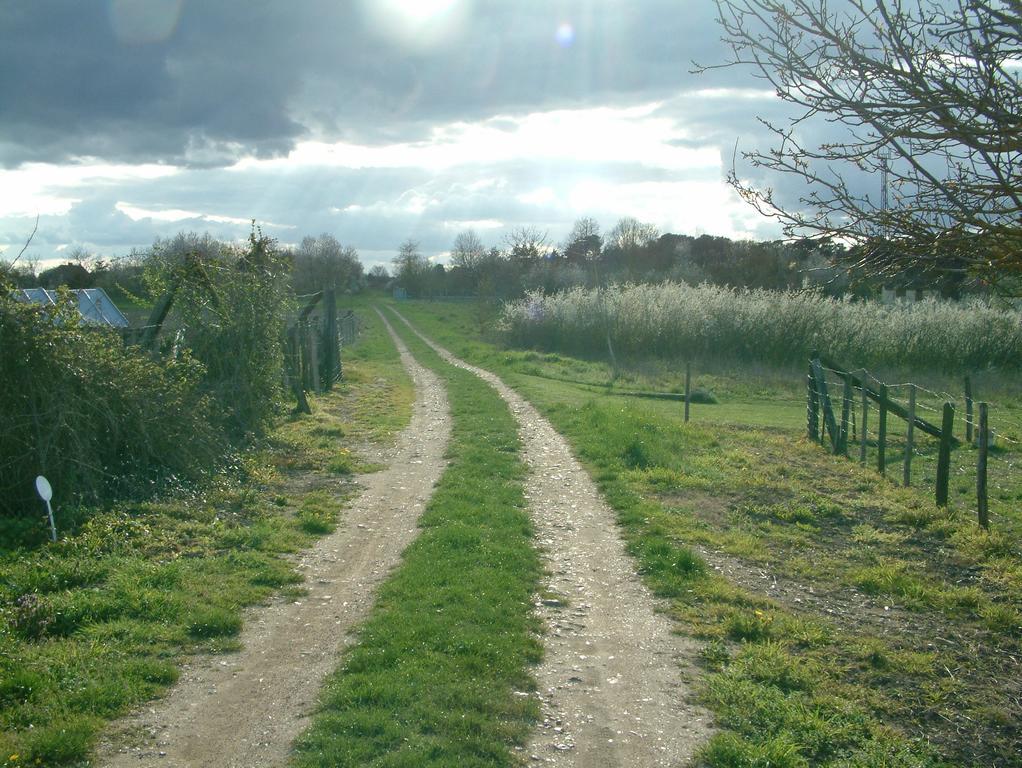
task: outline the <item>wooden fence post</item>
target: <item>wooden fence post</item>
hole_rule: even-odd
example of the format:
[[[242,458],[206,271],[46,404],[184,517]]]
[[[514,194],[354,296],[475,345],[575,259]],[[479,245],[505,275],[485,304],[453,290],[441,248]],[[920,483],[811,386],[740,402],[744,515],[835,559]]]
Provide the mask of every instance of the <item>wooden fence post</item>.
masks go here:
[[[886,448],[887,426],[888,400],[888,389],[887,384],[880,384],[879,391],[880,396],[879,401],[878,444],[878,456],[877,463],[878,471],[881,475],[885,475],[886,469]]]
[[[916,385],[909,383],[909,412],[904,459],[903,485],[907,488],[910,484],[911,478],[911,465],[914,448],[914,433],[916,409]]]
[[[344,319],[344,344],[350,344],[354,343],[356,334],[355,331],[355,317],[353,312],[349,310]]]
[[[849,419],[852,406],[852,377],[850,372],[844,372],[844,381],[842,405],[840,451],[843,455],[848,456],[849,433]]]
[[[321,391],[318,336],[317,330],[310,321],[306,326],[309,362],[309,369],[311,388],[313,392],[318,393]]]
[[[948,506],[948,495],[951,443],[954,413],[954,407],[950,402],[946,402],[943,409],[943,416],[937,469],[936,488],[936,505],[941,506]]]
[[[867,438],[868,434],[867,425],[867,419],[869,408],[869,399],[865,381],[866,372],[864,368],[862,372],[861,411],[860,440],[859,459],[861,464],[865,465],[867,460]]]
[[[691,392],[691,365],[690,361],[686,361],[685,388],[684,413],[684,421],[686,424],[689,420],[690,414]]]
[[[302,386],[305,391],[311,390],[310,382],[309,365],[307,343],[307,325],[305,319],[300,319],[297,325],[296,332],[300,371]]]
[[[291,326],[287,332],[287,344],[288,374],[297,403],[296,410],[301,413],[311,414],[311,409],[305,394],[299,342],[299,330],[297,326]]]
[[[807,428],[808,438],[814,442],[820,442],[819,415],[819,397],[816,389],[815,374],[813,365],[811,360],[809,367],[807,377]]]
[[[840,437],[830,398],[828,392],[824,374],[820,360],[816,358],[812,363],[816,387],[819,401],[822,407],[826,431],[830,434],[832,453],[838,453]],[[821,433],[821,444],[824,437]]]
[[[174,302],[177,290],[180,283],[180,277],[172,282],[168,290],[154,305],[145,326],[141,330],[140,346],[149,351],[154,351],[159,333]]]
[[[988,498],[987,491],[987,469],[989,438],[988,419],[988,404],[982,401],[979,405],[979,422],[978,437],[979,441],[977,465],[977,497],[978,519],[979,525],[985,529],[989,528]]]
[[[973,423],[974,406],[972,392],[971,376],[966,376],[964,384],[965,390],[965,400],[966,416],[965,433],[967,445],[973,442]]]

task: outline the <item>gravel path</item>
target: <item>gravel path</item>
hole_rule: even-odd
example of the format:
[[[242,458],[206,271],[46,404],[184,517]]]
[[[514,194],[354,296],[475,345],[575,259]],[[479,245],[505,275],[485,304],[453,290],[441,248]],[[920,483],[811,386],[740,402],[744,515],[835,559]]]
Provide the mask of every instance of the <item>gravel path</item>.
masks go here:
[[[294,602],[282,602],[249,610],[240,639],[244,650],[232,655],[194,657],[166,698],[118,724],[100,746],[97,764],[115,768],[157,766],[164,768],[263,768],[285,764],[292,740],[307,726],[323,678],[337,666],[338,655],[351,640],[349,632],[367,616],[376,589],[417,533],[417,520],[446,464],[443,455],[449,438],[451,423],[444,389],[435,375],[418,365],[388,325],[404,364],[415,382],[416,396],[411,424],[399,436],[396,447],[383,458],[390,468],[359,478],[365,492],[344,512],[338,529],[301,555],[299,565],[309,594]]]
[[[532,762],[566,766],[642,768],[685,765],[710,734],[710,716],[692,702],[682,675],[692,673],[697,644],[673,634],[670,620],[656,612],[656,601],[637,577],[616,526],[615,516],[564,440],[538,411],[491,373],[463,362],[419,333],[420,337],[448,361],[485,379],[506,399],[517,418],[530,470],[526,493],[550,578],[548,590],[564,598],[542,600],[538,608],[548,628],[545,659],[536,672],[545,717],[527,751]]]

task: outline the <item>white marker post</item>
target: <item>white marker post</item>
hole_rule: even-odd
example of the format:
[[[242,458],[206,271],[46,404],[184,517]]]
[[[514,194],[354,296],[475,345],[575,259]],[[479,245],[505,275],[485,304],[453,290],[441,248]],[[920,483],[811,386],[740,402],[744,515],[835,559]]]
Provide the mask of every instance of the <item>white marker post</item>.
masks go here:
[[[38,494],[46,504],[51,532],[51,541],[56,542],[57,536],[54,517],[51,505],[51,501],[53,494],[50,484],[44,476],[41,475],[36,478],[35,483]]]

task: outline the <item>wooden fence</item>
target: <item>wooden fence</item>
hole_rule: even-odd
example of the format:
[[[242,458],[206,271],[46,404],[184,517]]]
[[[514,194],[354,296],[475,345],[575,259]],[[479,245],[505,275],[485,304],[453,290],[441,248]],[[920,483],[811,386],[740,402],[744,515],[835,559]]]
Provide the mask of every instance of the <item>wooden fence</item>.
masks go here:
[[[951,451],[961,443],[953,434],[956,409],[953,402],[946,400],[940,409],[941,420],[938,426],[921,417],[917,411],[917,395],[921,388],[911,383],[903,385],[908,391],[907,403],[903,404],[893,399],[889,392],[890,385],[877,379],[864,369],[851,370],[815,352],[809,362],[807,381],[807,431],[809,439],[828,447],[835,454],[849,456],[851,443],[857,430],[858,460],[866,464],[871,402],[876,406],[876,470],[883,475],[887,474],[888,420],[892,416],[906,422],[905,442],[902,460],[902,483],[910,486],[917,430],[939,440],[935,486],[935,499],[938,506],[948,506]],[[987,460],[990,441],[986,403],[979,403],[977,478],[977,500],[979,523],[988,528],[987,499]],[[971,383],[966,379],[966,440],[971,443],[973,438],[972,401]],[[840,420],[828,384],[828,373],[840,383]],[[856,410],[860,415],[856,426]]]

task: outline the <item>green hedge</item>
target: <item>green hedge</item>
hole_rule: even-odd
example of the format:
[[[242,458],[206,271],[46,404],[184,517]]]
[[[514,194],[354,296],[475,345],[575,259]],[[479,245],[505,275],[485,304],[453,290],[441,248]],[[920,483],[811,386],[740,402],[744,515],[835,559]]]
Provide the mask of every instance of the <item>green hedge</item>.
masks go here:
[[[223,443],[212,422],[210,398],[201,392],[202,365],[187,355],[161,363],[133,347],[125,347],[116,331],[83,325],[73,295],[65,294],[55,309],[19,302],[7,291],[0,294],[0,511],[7,513],[39,508],[32,481],[40,473],[48,477],[59,500],[94,499],[112,491],[123,494],[128,483],[154,483],[169,476],[192,477],[200,474],[222,453]]]
[[[36,474],[47,475],[60,501],[96,501],[126,495],[145,495],[163,482],[195,480],[222,466],[232,447],[266,431],[280,410],[283,397],[281,340],[286,313],[294,306],[285,262],[270,240],[253,235],[246,249],[224,243],[204,252],[169,253],[153,248],[145,271],[154,296],[176,285],[175,303],[159,349],[152,352],[124,344],[116,331],[82,324],[73,296],[66,294],[54,309],[18,302],[8,286],[0,284],[0,514],[40,509],[32,486]]]

